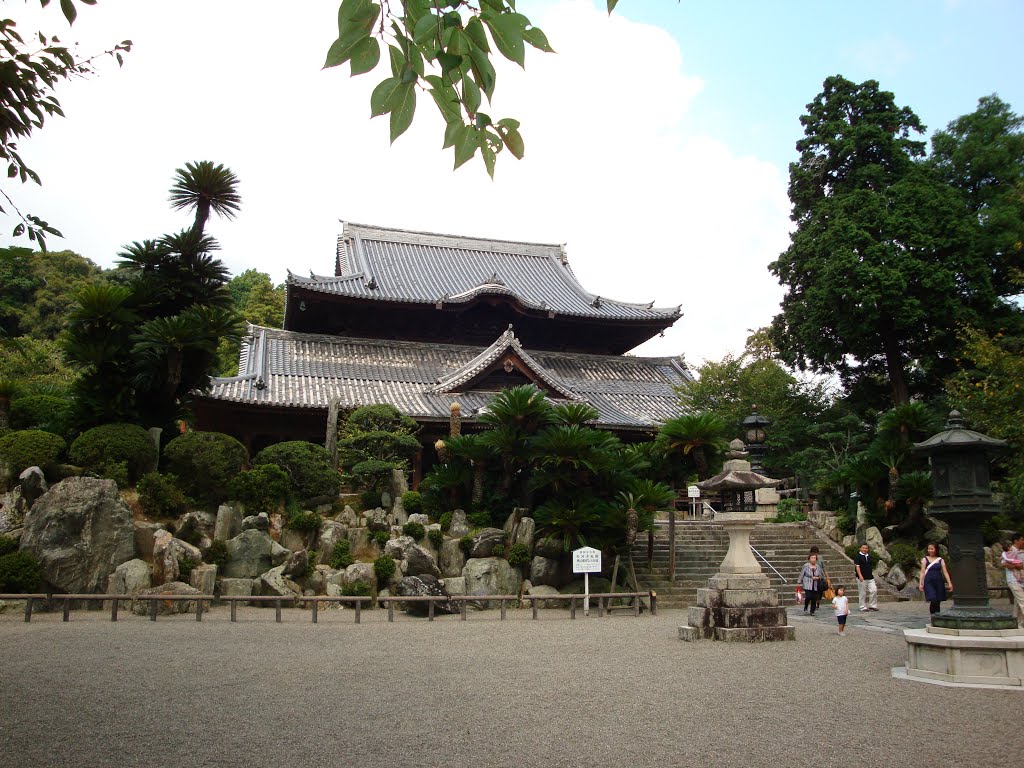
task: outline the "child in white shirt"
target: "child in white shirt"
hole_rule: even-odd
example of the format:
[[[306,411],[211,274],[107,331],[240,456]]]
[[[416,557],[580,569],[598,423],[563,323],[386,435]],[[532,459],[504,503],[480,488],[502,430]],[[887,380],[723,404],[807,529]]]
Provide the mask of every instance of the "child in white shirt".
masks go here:
[[[836,588],[836,596],[832,600],[832,604],[834,608],[839,628],[839,634],[845,636],[845,629],[847,618],[850,612],[849,609],[848,599],[845,595],[845,588],[841,585]]]
[[[1001,559],[1004,563],[1018,564],[1022,564],[1021,551],[1016,548],[1012,544],[1008,545],[1004,544]],[[1019,583],[1021,579],[1021,571],[1017,569],[1006,569],[1008,583],[1012,578]]]

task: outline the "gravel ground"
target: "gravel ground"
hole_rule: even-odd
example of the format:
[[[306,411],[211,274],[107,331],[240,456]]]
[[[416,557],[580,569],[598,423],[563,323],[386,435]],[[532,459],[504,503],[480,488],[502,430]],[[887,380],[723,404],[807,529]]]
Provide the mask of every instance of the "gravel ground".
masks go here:
[[[25,625],[18,614],[0,614],[0,766],[278,766],[282,765],[447,766],[805,766],[974,765],[1018,731],[1022,701],[1019,692],[953,689],[891,679],[891,668],[905,663],[905,644],[898,632],[859,624],[838,638],[833,617],[796,617],[797,642],[767,644],[683,643],[676,636],[686,612],[661,610],[659,617],[622,615],[569,621],[567,611],[542,611],[540,621],[530,621],[530,611],[515,611],[502,623],[496,611],[428,621],[400,615],[389,625],[384,612],[363,612],[363,623],[355,626],[351,610],[323,612],[316,626],[305,612],[285,610],[283,624],[275,624],[273,609],[240,609],[238,624],[229,623],[227,608],[217,608],[197,624],[193,616],[161,617],[157,623],[126,615],[115,625],[105,613],[76,611],[65,625],[59,614],[37,614]],[[878,617],[913,621],[924,618],[924,604],[885,605]]]

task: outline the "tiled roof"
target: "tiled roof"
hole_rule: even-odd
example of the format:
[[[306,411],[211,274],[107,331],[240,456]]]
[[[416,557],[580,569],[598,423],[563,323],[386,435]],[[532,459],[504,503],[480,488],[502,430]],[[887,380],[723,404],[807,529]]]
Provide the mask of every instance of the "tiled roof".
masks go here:
[[[318,292],[366,299],[407,303],[456,304],[469,302],[481,294],[503,294],[514,298],[528,309],[589,318],[673,322],[681,316],[680,307],[654,308],[653,303],[641,304],[617,301],[587,292],[572,274],[562,245],[526,243],[415,232],[346,223],[338,242],[336,276],[312,275],[308,278],[289,273],[287,284]]]
[[[207,399],[268,406],[325,409],[332,398],[337,397],[345,408],[386,402],[418,420],[447,419],[451,402],[457,399],[469,419],[493,397],[494,391],[458,391],[459,386],[485,367],[495,348],[513,349],[514,334],[507,332],[491,347],[418,343],[309,334],[252,326],[243,341],[241,376],[213,379]],[[692,378],[681,358],[652,358],[522,350],[519,346],[516,353],[558,391],[591,404],[600,414],[598,426],[639,429],[655,428],[659,422],[679,414],[678,400],[672,388]]]

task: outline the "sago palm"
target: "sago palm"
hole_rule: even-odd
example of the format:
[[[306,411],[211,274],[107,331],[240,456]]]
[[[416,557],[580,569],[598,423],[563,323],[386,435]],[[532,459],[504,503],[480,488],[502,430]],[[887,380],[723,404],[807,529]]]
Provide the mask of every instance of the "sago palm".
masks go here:
[[[186,163],[184,168],[176,168],[174,181],[170,191],[170,202],[173,210],[195,210],[194,230],[201,235],[211,212],[228,219],[234,218],[240,209],[241,199],[237,191],[238,179],[230,169],[221,164],[215,164],[209,160],[193,163]]]
[[[681,452],[685,455],[692,456],[699,479],[703,480],[711,476],[709,469],[710,455],[727,449],[728,442],[725,438],[728,427],[723,419],[712,413],[695,413],[681,415],[665,422],[659,431],[658,440],[671,452]]]

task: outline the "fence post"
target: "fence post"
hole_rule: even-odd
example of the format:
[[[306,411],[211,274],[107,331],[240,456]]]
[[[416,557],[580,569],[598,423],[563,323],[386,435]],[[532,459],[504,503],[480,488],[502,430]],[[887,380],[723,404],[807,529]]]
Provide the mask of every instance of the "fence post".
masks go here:
[[[434,599],[429,599],[428,602],[428,620],[433,622],[434,618]]]
[[[281,600],[282,599],[278,598],[274,600],[275,604],[276,623],[282,623]]]
[[[111,622],[118,622],[118,617],[119,599],[115,597],[112,601],[111,610]]]
[[[640,614],[640,595],[636,594],[633,598],[633,613],[637,618]]]
[[[598,605],[597,606],[597,612],[600,619],[604,614],[604,599],[600,597],[597,600]]]
[[[201,623],[204,607],[204,602],[202,599],[198,599],[196,607],[196,621]]]
[[[237,600],[232,599],[230,602],[230,622],[237,622]]]
[[[500,599],[500,620],[506,620],[506,612],[507,608],[505,599]]]
[[[462,600],[462,604],[460,614],[461,612],[461,621],[467,621],[468,605],[468,600]]]
[[[361,608],[362,602],[358,597],[355,601],[355,615],[354,613],[355,623],[357,624],[361,623]]]
[[[155,622],[157,618],[158,606],[156,599],[151,599],[150,604],[150,620]]]
[[[530,598],[531,602],[532,614],[532,619],[537,621],[538,617],[538,600],[535,598]]]
[[[318,623],[318,600],[314,598],[312,601],[312,605],[311,618],[314,624]]]
[[[70,619],[70,598],[65,598],[63,602],[63,621],[67,623]]]
[[[387,604],[388,616],[388,621],[394,623],[394,602],[389,600]]]
[[[575,620],[576,618],[576,598],[570,598],[570,619]]]
[[[33,606],[33,597],[27,597],[26,602],[24,620],[26,623],[31,621],[32,612]]]
[[[657,616],[657,594],[653,589],[650,593],[651,616]]]

